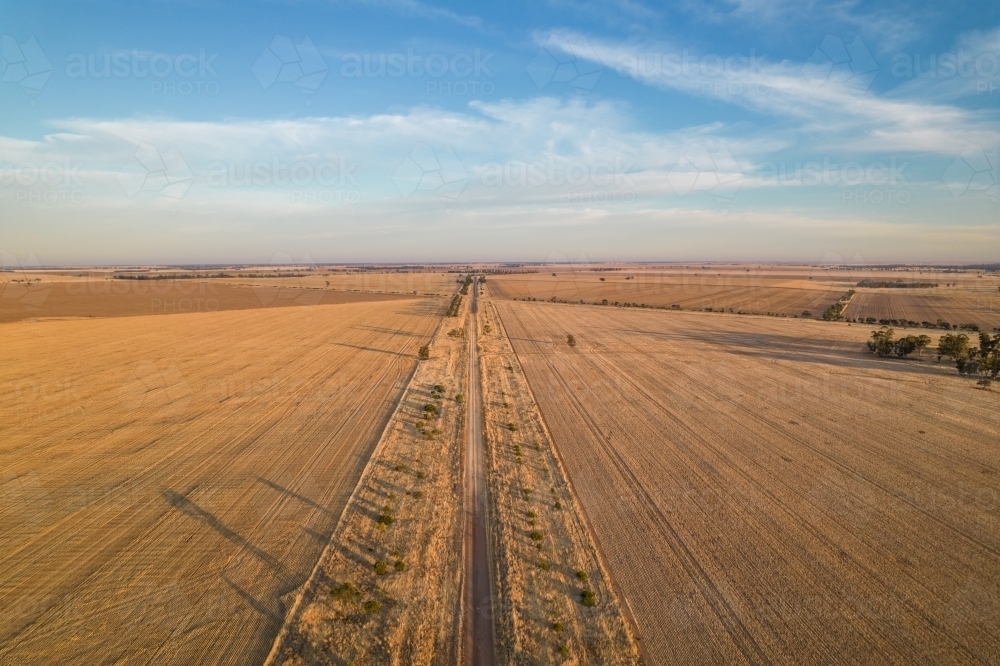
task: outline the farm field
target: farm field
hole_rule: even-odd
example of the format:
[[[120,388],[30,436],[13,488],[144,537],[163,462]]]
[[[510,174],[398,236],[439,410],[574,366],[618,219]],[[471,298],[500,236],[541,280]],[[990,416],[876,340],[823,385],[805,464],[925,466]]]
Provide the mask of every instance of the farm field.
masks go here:
[[[417,362],[416,347],[427,342],[440,321],[448,299],[407,299],[300,308],[278,308],[109,319],[4,323],[0,351],[0,457],[3,461],[0,521],[0,663],[196,663],[235,664],[262,662],[285,615],[285,595],[302,585],[319,556]]]
[[[939,318],[952,324],[975,324],[987,332],[1000,327],[1000,292],[994,284],[988,284],[976,289],[951,289],[947,288],[921,289],[881,289],[877,290],[859,289],[844,312],[845,318],[860,319],[871,317],[877,319],[902,319],[919,322],[936,322]]]
[[[289,278],[260,277],[254,278],[222,278],[218,281],[225,283],[276,286],[287,285],[291,282],[303,288],[317,288],[344,291],[380,292],[402,294],[411,294],[415,291],[420,295],[432,294],[445,295],[453,292],[461,275],[454,273],[421,271],[403,272],[351,271],[326,272],[322,267],[313,272],[305,274],[301,277]],[[263,272],[268,269],[259,269]]]
[[[660,268],[609,266],[569,269],[564,266],[541,267],[534,273],[489,276],[487,282],[492,296],[502,299],[547,301],[551,299],[574,302],[599,303],[606,298],[611,305],[616,302],[668,308],[675,305],[685,310],[726,310],[799,316],[806,310],[815,318],[863,279],[939,282],[943,293],[948,283],[947,295],[933,302],[944,313],[959,313],[986,321],[1000,319],[999,279],[991,274],[978,279],[975,271],[955,274],[929,270],[921,271],[850,270],[808,266],[775,266],[763,265],[741,266],[718,265],[666,266]]]
[[[255,309],[268,307],[326,305],[387,300],[400,297],[380,294],[337,291],[309,287],[283,280],[274,284],[250,285],[228,284],[220,280],[113,280],[103,278],[97,279],[70,279],[66,281],[41,280],[30,284],[8,282],[0,286],[0,324],[35,318],[68,318],[113,317]]]
[[[636,620],[644,657],[651,663],[786,663],[879,662],[997,663],[1000,652],[1000,467],[996,453],[1000,430],[998,395],[959,377],[951,364],[922,360],[879,359],[862,352],[870,326],[706,313],[685,313],[501,301],[496,306],[611,572]],[[575,349],[565,343],[569,332],[577,338]]]

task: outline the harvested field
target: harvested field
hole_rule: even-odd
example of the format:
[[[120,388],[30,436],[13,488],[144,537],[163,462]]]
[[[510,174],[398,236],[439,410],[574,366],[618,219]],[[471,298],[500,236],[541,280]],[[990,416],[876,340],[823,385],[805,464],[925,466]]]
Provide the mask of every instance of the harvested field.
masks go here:
[[[304,594],[301,613],[288,618],[287,634],[275,647],[273,662],[291,666],[350,663],[365,664],[439,664],[443,666],[459,663],[458,609],[461,589],[462,515],[461,489],[454,484],[460,477],[465,408],[455,397],[466,392],[467,338],[447,334],[464,321],[448,318],[433,338],[431,358],[420,363],[343,514],[325,556]],[[426,406],[435,405],[433,416]]]
[[[898,289],[858,290],[844,314],[845,318],[905,319],[910,321],[935,323],[939,318],[954,325],[975,324],[987,332],[1000,327],[1000,292],[995,285],[988,284],[978,289],[955,289],[945,288],[923,289]]]
[[[371,272],[367,271],[351,272],[324,272],[322,268],[304,274],[300,277],[282,278],[265,277],[249,278],[241,277],[219,279],[225,283],[264,286],[282,286],[291,283],[303,288],[318,288],[342,291],[355,291],[397,294],[446,295],[454,292],[461,275],[455,273],[439,272]]]
[[[3,463],[0,512],[0,663],[177,663],[243,664],[263,661],[285,614],[282,596],[301,586],[325,546],[383,428],[416,364],[417,346],[425,344],[440,321],[447,298],[130,318],[6,323],[0,355],[0,453]]]
[[[969,323],[992,320],[991,328],[1000,324],[1000,280],[995,276],[976,277],[976,273],[950,274],[937,271],[881,271],[836,269],[806,266],[745,266],[709,265],[701,266],[667,267],[654,269],[642,266],[567,270],[565,266],[543,267],[536,273],[490,276],[487,281],[492,297],[510,300],[560,301],[598,303],[605,299],[611,304],[635,304],[668,308],[675,305],[684,310],[716,310],[797,316],[808,310],[815,319],[862,279],[940,282],[940,289],[908,290],[895,289],[879,291],[918,292],[922,298],[935,291],[940,296],[932,296],[933,309],[956,316],[966,316]],[[889,294],[895,304],[901,294]]]
[[[549,304],[499,302],[498,309],[613,576],[636,617],[641,643],[649,663],[921,663],[998,663],[1000,655],[1000,488],[998,395],[957,376],[952,365],[923,360],[879,359],[862,352],[869,326],[703,313],[672,313]],[[569,332],[579,341],[575,350],[564,344]]]
[[[501,299],[546,301],[552,299],[574,302],[599,303],[605,299],[611,304],[617,303],[664,307],[678,306],[682,309],[712,309],[797,315],[806,310],[816,316],[838,299],[850,286],[850,275],[830,277],[830,271],[804,268],[797,272],[743,272],[689,269],[683,270],[644,270],[556,272],[555,278],[550,271],[533,274],[490,277],[487,283],[491,295]]]
[[[478,318],[485,421],[486,461],[494,581],[494,619],[498,664],[561,664],[570,659],[572,663],[609,666],[639,663],[639,654],[616,596],[543,422],[522,371],[492,305],[488,303]]]
[[[0,324],[35,318],[68,318],[113,317],[254,309],[268,307],[325,305],[393,300],[401,297],[381,294],[336,291],[307,287],[287,282],[274,285],[249,285],[227,284],[217,280],[115,280],[102,278],[65,281],[43,280],[28,284],[8,282],[0,286]]]

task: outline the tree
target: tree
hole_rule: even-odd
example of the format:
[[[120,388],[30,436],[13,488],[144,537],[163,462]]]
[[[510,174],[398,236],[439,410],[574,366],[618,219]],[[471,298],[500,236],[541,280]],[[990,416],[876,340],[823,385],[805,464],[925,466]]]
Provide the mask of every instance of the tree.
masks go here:
[[[571,347],[575,347],[576,345],[576,341],[575,337],[571,334],[567,334],[567,344]]]
[[[939,362],[943,356],[956,361],[968,357],[970,351],[969,342],[969,337],[965,334],[953,334],[949,333],[942,336],[939,340],[937,348],[937,355]]]
[[[895,347],[894,334],[894,329],[884,327],[878,331],[872,331],[871,338],[867,343],[869,350],[881,357],[886,357],[893,353]]]

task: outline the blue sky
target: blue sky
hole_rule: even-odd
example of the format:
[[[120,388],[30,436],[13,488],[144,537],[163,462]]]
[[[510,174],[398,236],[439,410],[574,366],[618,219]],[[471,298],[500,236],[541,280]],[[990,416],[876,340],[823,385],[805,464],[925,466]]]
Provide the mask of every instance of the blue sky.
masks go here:
[[[997,145],[1000,138],[1000,7],[995,3],[822,3],[746,0],[668,3],[563,1],[489,5],[402,0],[242,3],[220,2],[4,3],[0,8],[4,71],[0,93],[0,244],[5,264],[267,262],[281,256],[304,261],[599,260],[765,260],[819,262],[984,261],[1000,258]]]

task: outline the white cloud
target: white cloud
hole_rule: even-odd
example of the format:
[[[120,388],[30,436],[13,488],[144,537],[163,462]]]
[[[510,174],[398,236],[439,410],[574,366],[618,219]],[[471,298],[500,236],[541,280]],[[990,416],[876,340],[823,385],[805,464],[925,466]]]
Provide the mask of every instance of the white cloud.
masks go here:
[[[881,96],[833,77],[807,69],[800,63],[783,62],[773,63],[747,56],[711,55],[693,56],[684,50],[661,44],[651,46],[603,41],[571,31],[561,30],[537,36],[539,43],[552,44],[648,85],[726,102],[789,121],[791,127],[812,137],[813,142],[869,152],[888,151],[902,152],[921,151],[952,155],[965,143],[994,146],[1000,138],[1000,132],[991,114],[966,110],[950,105],[900,97]]]

